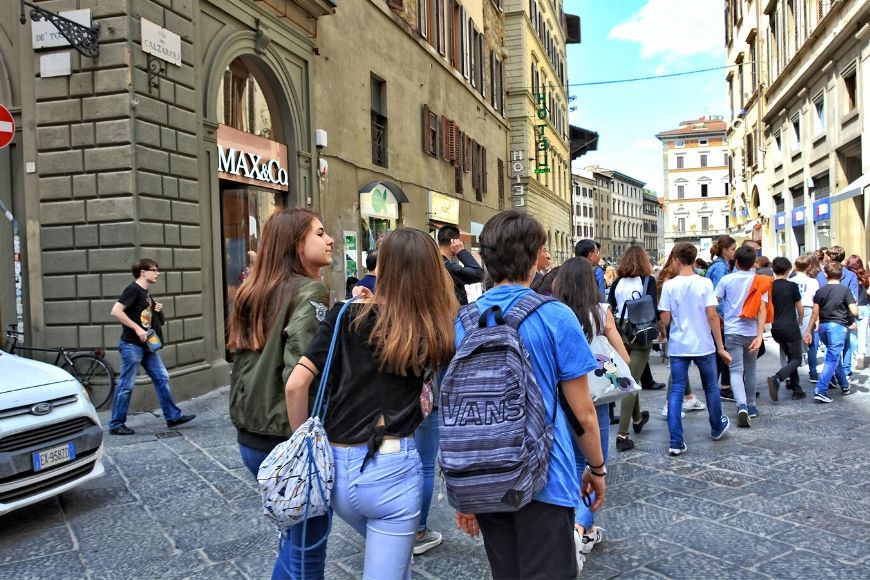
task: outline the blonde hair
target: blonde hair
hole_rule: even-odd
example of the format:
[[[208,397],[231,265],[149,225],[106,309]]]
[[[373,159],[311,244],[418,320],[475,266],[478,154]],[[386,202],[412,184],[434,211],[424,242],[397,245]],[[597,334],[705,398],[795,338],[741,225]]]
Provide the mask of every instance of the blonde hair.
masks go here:
[[[613,266],[607,266],[605,270],[604,275],[605,286],[609,287],[615,282],[618,277],[617,269]]]

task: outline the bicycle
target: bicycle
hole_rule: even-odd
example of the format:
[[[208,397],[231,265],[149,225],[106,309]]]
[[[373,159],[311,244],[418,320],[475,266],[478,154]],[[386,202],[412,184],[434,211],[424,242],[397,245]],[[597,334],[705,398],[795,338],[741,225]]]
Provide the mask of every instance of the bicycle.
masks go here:
[[[14,355],[17,351],[55,353],[56,357],[53,364],[68,372],[84,386],[94,407],[99,409],[105,406],[112,398],[115,386],[114,371],[111,366],[105,359],[105,350],[97,348],[80,348],[72,349],[61,346],[54,348],[41,348],[19,345],[23,333],[18,332],[15,325],[8,325],[6,335],[6,341],[2,350]]]

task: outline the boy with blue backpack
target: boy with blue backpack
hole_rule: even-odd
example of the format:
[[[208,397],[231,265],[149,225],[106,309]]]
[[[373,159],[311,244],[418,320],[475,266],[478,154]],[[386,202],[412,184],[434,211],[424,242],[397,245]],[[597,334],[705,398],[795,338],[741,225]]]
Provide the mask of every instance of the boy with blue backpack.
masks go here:
[[[596,495],[590,509],[597,510],[605,496],[605,471],[596,413],[588,389],[587,374],[598,368],[576,316],[566,305],[528,289],[547,236],[542,226],[532,217],[514,210],[500,213],[489,220],[479,236],[481,257],[495,285],[475,302],[461,309],[456,324],[457,352],[442,381],[440,399],[441,464],[451,505],[457,509],[457,525],[473,536],[482,533],[493,578],[576,578],[577,554],[574,538],[574,512],[584,496]],[[589,464],[580,482],[576,469],[568,416],[575,417],[582,427],[578,442]]]

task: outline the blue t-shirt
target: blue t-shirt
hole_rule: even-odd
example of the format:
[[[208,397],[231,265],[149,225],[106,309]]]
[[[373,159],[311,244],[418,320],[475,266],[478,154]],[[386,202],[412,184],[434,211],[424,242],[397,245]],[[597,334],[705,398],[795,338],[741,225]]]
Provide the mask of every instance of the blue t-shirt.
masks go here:
[[[600,299],[603,303],[607,298],[604,271],[600,266],[594,266],[594,272],[595,276],[599,289],[601,297]]]
[[[553,416],[554,405],[557,405],[556,390],[557,382],[571,380],[585,375],[596,369],[598,365],[590,350],[580,324],[572,310],[560,302],[552,301],[541,306],[520,325],[519,332],[530,355],[533,369],[547,409],[548,418]],[[546,487],[532,499],[542,502],[577,509],[581,504],[580,487],[575,460],[572,436],[564,414],[560,407],[556,415],[553,446],[551,452]],[[493,288],[482,295],[475,303],[481,312],[495,305],[499,306],[505,314],[525,295],[532,291],[526,287],[518,285],[505,285]],[[466,334],[461,322],[457,317],[456,326],[456,342],[457,348]]]

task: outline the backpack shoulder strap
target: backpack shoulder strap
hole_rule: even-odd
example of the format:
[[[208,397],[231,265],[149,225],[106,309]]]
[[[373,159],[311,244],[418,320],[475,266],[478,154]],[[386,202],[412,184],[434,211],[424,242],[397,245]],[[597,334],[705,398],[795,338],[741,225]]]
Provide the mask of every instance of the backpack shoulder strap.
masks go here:
[[[466,334],[478,327],[478,323],[480,316],[479,310],[475,303],[471,303],[461,307],[458,313],[460,321],[462,322]]]
[[[551,296],[545,296],[533,291],[531,291],[518,301],[510,310],[505,317],[505,322],[516,330],[527,317],[538,308],[544,304],[556,300]]]

